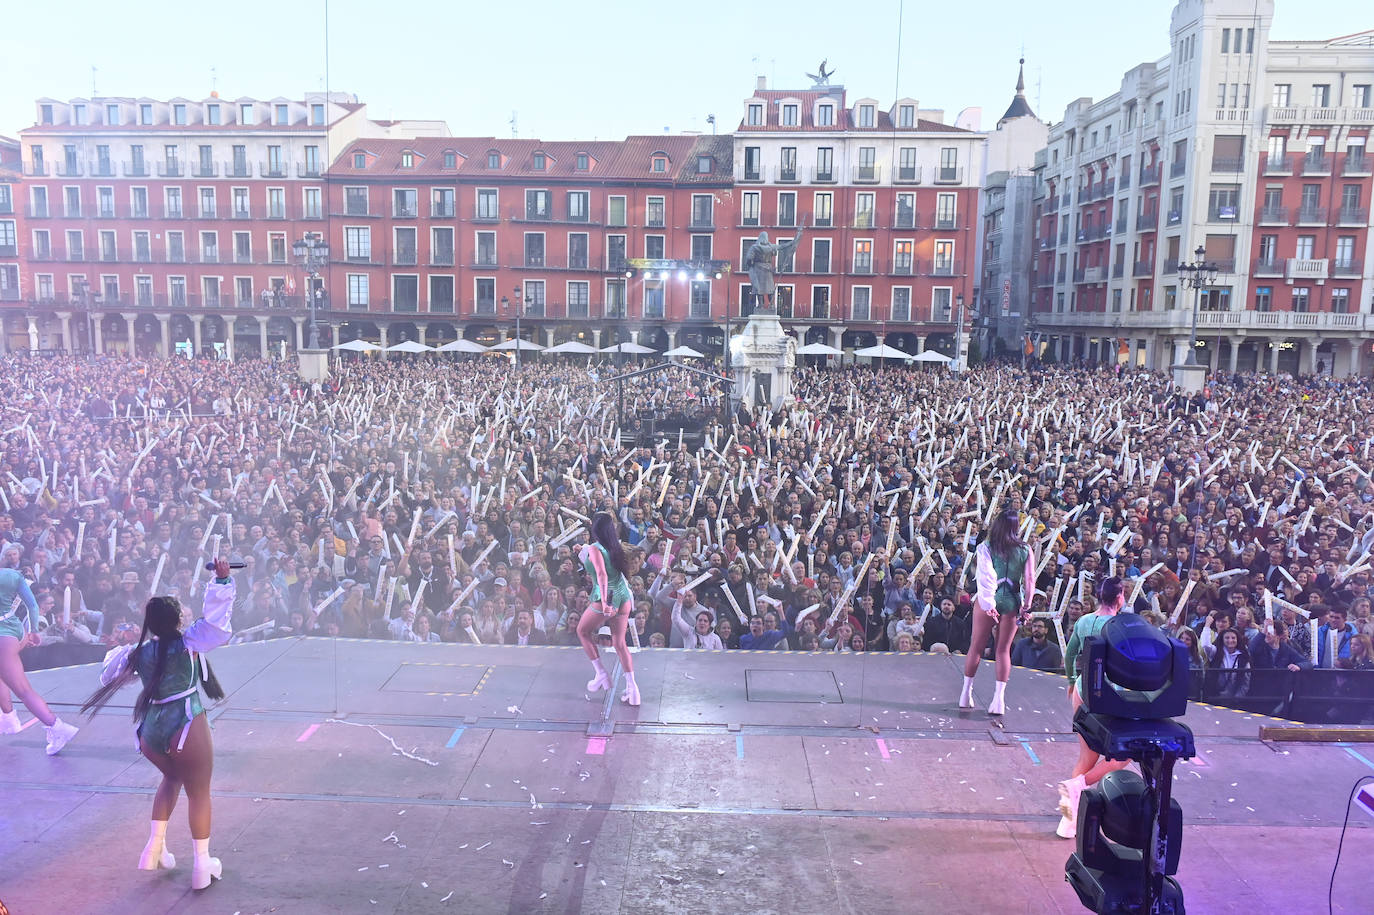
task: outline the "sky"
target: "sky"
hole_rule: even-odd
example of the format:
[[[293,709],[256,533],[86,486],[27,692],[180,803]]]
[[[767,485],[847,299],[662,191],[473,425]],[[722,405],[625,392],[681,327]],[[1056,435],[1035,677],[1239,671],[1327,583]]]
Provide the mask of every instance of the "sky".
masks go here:
[[[984,127],[990,129],[1012,99],[1019,56],[1025,46],[1027,97],[1040,118],[1056,122],[1072,99],[1111,95],[1127,68],[1167,53],[1170,0],[1105,5],[1099,0],[982,0],[960,3],[878,0],[852,5],[829,0],[758,3],[709,0],[660,6],[624,0],[489,2],[466,0],[411,0],[395,7],[366,0],[328,0],[328,87],[355,94],[374,118],[443,119],[457,136],[512,136],[511,119],[522,139],[607,139],[666,131],[711,131],[706,117],[714,113],[721,133],[734,129],[760,74],[776,88],[805,88],[823,58],[852,98],[874,97],[886,108],[897,97],[915,97],[923,108],[943,108],[950,123],[963,108],[982,107]],[[94,82],[99,95],[204,98],[216,87],[223,98],[294,96],[325,87],[325,0],[178,4],[173,15],[159,6],[66,0],[59,18],[50,4],[8,2],[0,37],[0,134],[12,135],[34,122],[36,98],[89,96]],[[1272,36],[1281,39],[1324,39],[1374,26],[1363,0],[1277,0]]]

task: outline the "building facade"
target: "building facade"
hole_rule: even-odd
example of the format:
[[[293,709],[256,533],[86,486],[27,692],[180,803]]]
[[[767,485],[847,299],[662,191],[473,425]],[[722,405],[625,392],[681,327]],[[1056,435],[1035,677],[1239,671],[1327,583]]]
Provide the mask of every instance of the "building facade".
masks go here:
[[[1082,98],[1068,105],[1063,121],[1052,127],[1044,155],[1037,163],[1034,322],[1039,353],[1059,358],[1121,359],[1162,370],[1183,359],[1197,307],[1197,360],[1220,370],[1361,373],[1372,363],[1368,343],[1374,339],[1369,204],[1374,185],[1366,149],[1374,122],[1374,31],[1323,41],[1282,41],[1270,37],[1273,0],[1180,0],[1172,11],[1169,55],[1126,72],[1119,92],[1100,101]],[[1194,289],[1184,279],[1200,248],[1202,261],[1216,268],[1215,281]]]

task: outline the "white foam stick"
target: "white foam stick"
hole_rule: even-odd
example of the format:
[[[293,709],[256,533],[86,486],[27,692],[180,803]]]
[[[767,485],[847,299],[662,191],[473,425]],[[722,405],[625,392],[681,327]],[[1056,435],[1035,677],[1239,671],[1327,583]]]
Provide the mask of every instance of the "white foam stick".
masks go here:
[[[374,589],[374,600],[380,600],[382,593],[382,586],[385,572],[389,563],[381,562],[378,566],[377,580]]]
[[[389,619],[391,615],[391,609],[393,602],[396,588],[397,578],[393,576],[388,578],[387,596],[385,603],[385,608],[383,616],[384,619]]]
[[[74,559],[79,562],[82,554],[86,525],[86,521],[79,521],[77,534],[74,546]]]
[[[748,626],[748,620],[739,606],[733,594],[727,584],[721,583],[719,587],[725,595],[729,604],[734,611],[742,626]]]
[[[410,612],[413,616],[418,608],[427,584],[426,580],[422,578],[419,583],[410,605]]]
[[[565,530],[556,538],[550,542],[549,547],[555,549],[572,540],[584,530],[583,526],[579,525],[573,525]]]
[[[112,522],[110,530],[108,549],[109,556],[108,557],[111,562],[115,560],[115,556],[117,537],[117,528]]]
[[[1172,623],[1177,624],[1183,614],[1190,595],[1197,583],[1197,580],[1190,579],[1179,600],[1174,613],[1171,619]]]
[[[149,591],[150,595],[156,596],[158,592],[158,588],[160,583],[166,562],[167,557],[167,553],[163,552],[159,557],[154,576]]]
[[[586,524],[591,525],[591,519],[585,515],[579,513],[565,506],[560,506],[559,510],[564,513],[581,521]]]
[[[681,591],[694,591],[696,587],[711,578],[714,572],[708,571],[683,585]]]
[[[801,620],[817,611],[821,607],[821,603],[815,603],[805,608],[797,614],[794,624],[798,629],[800,626]]]
[[[1319,621],[1315,619],[1308,619],[1310,639],[1311,662],[1315,667],[1319,662]],[[1331,658],[1333,667],[1334,667],[1335,658]],[[1335,629],[1330,634],[1335,635]]]
[[[324,609],[344,593],[344,586],[339,586],[312,609],[311,614],[312,619],[319,616]]]
[[[63,600],[62,623],[64,628],[70,625],[71,619],[72,592],[70,587],[65,587]]]
[[[1232,569],[1208,575],[1208,581],[1215,581],[1222,580],[1239,575],[1244,575],[1249,574],[1248,569]]]

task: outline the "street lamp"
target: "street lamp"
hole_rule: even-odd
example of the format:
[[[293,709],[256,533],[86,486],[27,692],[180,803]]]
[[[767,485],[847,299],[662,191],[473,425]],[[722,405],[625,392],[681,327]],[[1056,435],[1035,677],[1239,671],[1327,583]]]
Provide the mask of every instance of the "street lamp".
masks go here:
[[[1177,267],[1183,287],[1195,289],[1189,342],[1185,359],[1182,364],[1188,366],[1198,366],[1195,353],[1197,338],[1197,329],[1201,295],[1204,288],[1215,284],[1219,270],[1219,265],[1204,260],[1206,252],[1204,247],[1200,246],[1194,251],[1195,261],[1191,263],[1180,263]]]
[[[955,358],[955,371],[962,372],[966,369],[964,361],[964,335],[965,313],[965,302],[963,294],[959,294],[956,299],[957,307],[957,317],[955,347],[956,351]]]
[[[293,244],[292,252],[306,277],[305,283],[310,312],[310,328],[307,349],[320,350],[316,310],[317,298],[315,284],[320,275],[319,269],[328,263],[329,246],[320,233],[306,233],[302,239]]]
[[[515,346],[517,367],[523,368],[521,328],[521,320],[524,310],[531,300],[522,298],[522,286],[516,286],[513,291],[515,298]],[[503,313],[509,313],[510,305],[510,299],[503,295],[501,302]]]

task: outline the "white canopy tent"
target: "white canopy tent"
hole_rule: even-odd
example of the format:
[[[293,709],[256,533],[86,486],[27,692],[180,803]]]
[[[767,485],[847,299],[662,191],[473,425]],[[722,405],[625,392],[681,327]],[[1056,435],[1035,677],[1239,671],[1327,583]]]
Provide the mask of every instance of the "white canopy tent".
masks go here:
[[[796,351],[798,355],[807,355],[830,356],[843,355],[843,351],[827,344],[823,343],[810,343],[799,347]]]
[[[535,343],[522,339],[514,339],[514,338],[490,347],[490,351],[510,352],[518,349],[527,352],[543,352],[545,348]]]
[[[950,364],[953,360],[949,357],[945,356],[937,351],[933,350],[925,350],[924,352],[911,358],[916,362]]]
[[[885,344],[881,344],[854,351],[854,356],[859,357],[893,359],[908,361],[912,359],[910,355]]]
[[[487,352],[487,347],[464,338],[460,338],[437,347],[439,352],[482,353]]]
[[[551,354],[586,355],[595,354],[600,351],[593,346],[576,340],[571,340],[548,348],[543,351],[546,354]]]
[[[705,358],[705,354],[701,353],[690,347],[684,345],[679,346],[667,351],[663,355],[669,358]]]
[[[421,353],[434,351],[434,348],[420,342],[407,340],[385,348],[387,352],[406,353]]]
[[[623,352],[629,354],[638,354],[640,355],[653,353],[656,351],[650,347],[633,342],[626,342],[603,348],[600,352],[605,353],[610,353]]]
[[[354,352],[368,352],[380,350],[380,346],[360,339],[356,339],[343,343],[337,344],[332,347],[335,350]]]

